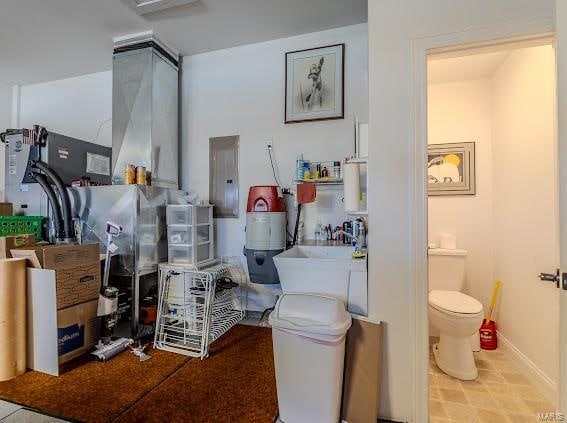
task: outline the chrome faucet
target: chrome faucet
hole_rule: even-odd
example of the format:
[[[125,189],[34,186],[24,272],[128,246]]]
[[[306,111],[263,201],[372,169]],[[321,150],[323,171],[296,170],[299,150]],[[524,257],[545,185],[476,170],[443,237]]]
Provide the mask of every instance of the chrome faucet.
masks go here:
[[[354,241],[355,245],[355,251],[357,252],[361,251],[361,248],[359,238],[354,236],[351,234],[343,230],[339,230],[338,232],[337,230],[337,234],[343,234],[351,239],[351,241]]]

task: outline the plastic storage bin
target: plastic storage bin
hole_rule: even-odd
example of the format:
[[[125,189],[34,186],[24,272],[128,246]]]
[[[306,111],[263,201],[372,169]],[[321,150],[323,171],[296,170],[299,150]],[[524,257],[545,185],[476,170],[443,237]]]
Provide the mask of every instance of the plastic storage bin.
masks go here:
[[[168,252],[169,263],[176,264],[194,264],[200,262],[209,260],[213,258],[212,252],[209,243],[201,245],[197,245],[196,248],[192,245],[179,244],[175,245],[169,245]]]
[[[44,224],[47,219],[41,216],[0,216],[0,237],[21,235],[26,234],[33,234],[36,238],[39,241],[43,239],[43,234]]]
[[[168,205],[166,211],[166,221],[167,225],[192,225],[192,212],[193,206],[189,205]]]
[[[192,235],[191,226],[181,225],[169,225],[167,229],[168,235],[168,245],[176,245],[181,244],[192,245]]]
[[[187,264],[196,265],[201,262],[210,260],[214,258],[213,216],[212,211],[212,206],[176,205],[167,206],[166,215],[168,226],[167,230],[168,234],[168,262],[174,264]]]
[[[268,321],[272,327],[277,391],[280,418],[283,423],[336,423],[340,420],[345,344],[345,336],[351,325],[351,318],[343,302],[335,298],[309,294],[285,294],[280,297]]]

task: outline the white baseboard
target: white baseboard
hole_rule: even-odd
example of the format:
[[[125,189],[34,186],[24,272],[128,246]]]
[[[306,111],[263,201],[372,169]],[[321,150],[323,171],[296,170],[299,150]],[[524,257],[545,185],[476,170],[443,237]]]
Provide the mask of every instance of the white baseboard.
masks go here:
[[[508,340],[501,332],[497,331],[498,341],[498,346],[507,352],[512,362],[540,392],[551,404],[557,407],[558,403],[558,385],[551,379],[532,361]]]

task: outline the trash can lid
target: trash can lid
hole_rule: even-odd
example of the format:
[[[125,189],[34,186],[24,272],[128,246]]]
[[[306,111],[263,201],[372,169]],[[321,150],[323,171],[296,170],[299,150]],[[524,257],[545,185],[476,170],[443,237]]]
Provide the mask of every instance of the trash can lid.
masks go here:
[[[269,321],[270,325],[276,328],[291,330],[297,332],[342,336],[347,332],[351,325],[351,316],[346,310],[343,302],[337,298],[311,294],[284,294],[279,299],[275,306],[274,310],[270,315]]]

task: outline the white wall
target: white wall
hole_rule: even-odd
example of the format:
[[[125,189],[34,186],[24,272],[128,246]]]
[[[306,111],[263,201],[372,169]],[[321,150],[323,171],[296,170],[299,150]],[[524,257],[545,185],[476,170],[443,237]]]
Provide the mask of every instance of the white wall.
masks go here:
[[[12,97],[12,86],[0,83],[0,131],[3,131],[7,128],[11,126]]]
[[[485,281],[493,281],[492,262],[492,156],[491,147],[492,139],[491,116],[492,102],[491,79],[478,80],[428,85],[428,140],[430,144],[465,142],[475,142],[476,186],[476,196],[432,196],[428,197],[429,242],[439,244],[440,234],[454,234],[457,238],[457,247],[468,250],[466,273],[466,291],[476,298],[483,298],[485,293],[477,287],[484,287]]]
[[[11,127],[12,113],[12,86],[0,83],[0,133]],[[3,189],[4,183],[4,171],[5,167],[4,158],[4,147],[3,143],[0,143],[0,202],[4,199]]]
[[[415,163],[412,149],[415,142],[412,117],[417,106],[413,101],[412,81],[414,77],[413,50],[416,41],[425,37],[553,17],[555,0],[534,1],[530,0],[479,0],[472,2],[465,0],[384,0],[369,2],[369,75],[370,157],[369,176],[372,183],[368,191],[370,236],[369,267],[369,306],[371,314],[385,322],[385,365],[381,414],[399,421],[413,421],[416,415],[418,392],[426,390],[426,386],[416,386],[415,365],[423,359],[416,357],[415,308],[424,306],[415,304],[416,285],[414,243],[420,232],[412,215],[413,200],[411,196]]]
[[[111,121],[112,115],[112,71],[106,71],[77,77],[24,86],[21,87],[20,104],[20,119],[22,127],[30,127],[35,124],[43,125],[50,131],[107,146],[112,146],[112,125]]]
[[[536,276],[541,272],[553,273],[558,266],[558,231],[555,123],[555,54],[552,45],[514,50],[493,77],[493,131],[494,219],[493,223],[494,245],[494,277],[503,280],[501,299],[496,317],[500,332],[554,384],[558,383],[559,345],[559,291],[553,283],[542,283]],[[482,286],[486,306],[492,283],[486,281]]]
[[[217,219],[217,249],[219,254],[227,254],[241,257],[245,239],[245,207],[249,187],[255,185],[274,184],[265,141],[272,137],[282,185],[289,187],[292,182],[297,155],[303,153],[305,159],[318,160],[340,160],[353,151],[353,115],[357,114],[364,123],[368,118],[368,75],[367,24],[358,25],[186,57],[183,61],[182,92],[182,188],[196,191],[204,198],[208,198],[209,184],[209,137],[240,134],[240,217],[236,219]],[[345,42],[345,120],[291,124],[283,124],[284,110],[285,52]],[[306,206],[306,235],[312,235],[317,215],[324,224],[338,224],[345,219],[342,204],[342,191],[323,189],[318,190],[317,203]],[[272,305],[273,298],[266,297],[253,307],[260,309]]]

